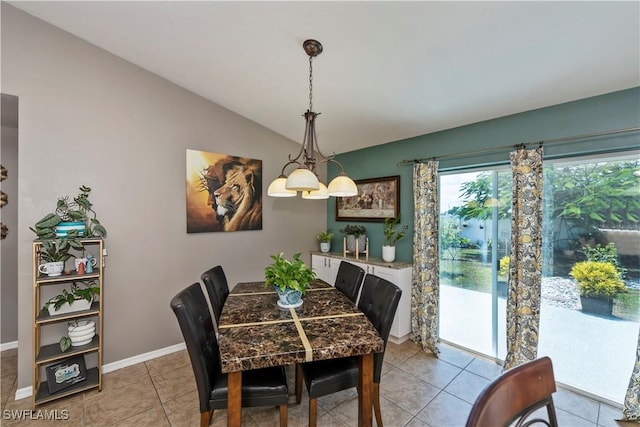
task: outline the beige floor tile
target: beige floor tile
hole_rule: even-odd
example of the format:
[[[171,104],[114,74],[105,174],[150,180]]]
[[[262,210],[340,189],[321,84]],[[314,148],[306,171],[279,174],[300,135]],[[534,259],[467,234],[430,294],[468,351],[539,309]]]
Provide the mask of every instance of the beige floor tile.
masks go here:
[[[480,358],[476,358],[466,366],[465,370],[472,372],[487,379],[492,380],[500,376],[503,370],[502,366],[494,362]]]
[[[442,389],[448,385],[463,369],[438,359],[434,356],[423,353],[417,353],[399,365],[398,368],[427,382],[437,387]]]
[[[421,380],[413,375],[407,373],[397,368],[392,368],[389,372],[381,378],[380,388],[381,396],[387,399],[414,415],[427,405],[441,390],[434,386]]]
[[[103,375],[103,389],[108,389],[117,388],[131,384],[140,380],[140,377],[149,376],[149,374],[145,363],[138,363]]]
[[[415,354],[421,351],[421,347],[409,340],[408,340],[400,344],[395,344],[391,342],[388,342],[385,352],[384,361],[393,365],[396,366]]]
[[[252,408],[246,408],[243,412],[249,415],[256,424],[261,427],[271,427],[269,426],[278,427],[280,423],[279,409],[274,407],[256,407]],[[286,419],[289,419],[288,415]]]
[[[85,426],[101,426],[115,423],[134,415],[160,405],[160,401],[151,381],[148,377],[142,377],[141,381],[119,388],[111,390],[104,390],[100,393],[84,400],[85,412]]]
[[[13,399],[15,394],[12,397],[12,392],[16,383],[17,376],[3,376],[0,382],[0,409],[4,409],[5,406],[9,399]]]
[[[198,394],[194,391],[162,404],[172,427],[189,427],[198,426],[200,422],[200,418]],[[225,427],[227,424],[226,410],[221,409],[214,411],[211,427]],[[245,408],[243,409],[242,418],[242,426],[253,427],[258,426]]]
[[[143,412],[136,414],[113,425],[113,427],[170,427],[170,424],[162,406],[158,406]]]
[[[306,392],[304,392],[302,398],[300,405],[295,404],[295,399],[290,399],[290,403],[288,407],[288,427],[304,427],[308,426],[309,401]],[[318,405],[318,421],[328,412]],[[318,422],[318,426],[324,426],[325,424]]]
[[[404,426],[405,427],[433,427],[428,425],[428,424],[416,417],[414,417],[411,421]]]
[[[439,346],[440,353],[438,357],[439,359],[459,367],[464,368],[470,363],[474,360],[474,356],[451,347],[442,343]]]
[[[468,403],[473,404],[480,393],[490,382],[490,380],[470,372],[462,371],[445,389],[448,393],[460,398]]]
[[[598,417],[598,426],[603,427],[612,427],[620,425],[616,420],[622,419],[623,412],[622,408],[614,407],[610,405],[604,404],[601,403],[599,412]],[[635,427],[638,427],[637,423]]]
[[[170,354],[146,361],[145,363],[149,373],[152,376],[162,372],[173,371],[177,369],[188,365],[189,369],[191,369],[190,359],[186,350],[182,350]]]
[[[151,378],[160,398],[161,402],[166,402],[193,391],[197,391],[197,386],[190,366],[187,367],[183,366],[170,371],[165,371],[152,376]]]
[[[437,427],[444,426],[464,426],[472,405],[464,401],[445,392],[442,392],[431,401],[424,409],[417,414],[417,418],[431,426]]]

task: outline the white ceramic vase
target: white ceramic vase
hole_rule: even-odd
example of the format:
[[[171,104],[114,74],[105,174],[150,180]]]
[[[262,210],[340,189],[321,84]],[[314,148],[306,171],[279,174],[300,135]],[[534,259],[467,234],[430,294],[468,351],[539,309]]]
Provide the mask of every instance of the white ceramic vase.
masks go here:
[[[321,242],[320,244],[320,248],[321,252],[326,253],[328,253],[330,250],[331,243],[329,242]]]
[[[382,248],[382,259],[386,262],[393,262],[395,259],[395,246],[389,246],[383,245]]]

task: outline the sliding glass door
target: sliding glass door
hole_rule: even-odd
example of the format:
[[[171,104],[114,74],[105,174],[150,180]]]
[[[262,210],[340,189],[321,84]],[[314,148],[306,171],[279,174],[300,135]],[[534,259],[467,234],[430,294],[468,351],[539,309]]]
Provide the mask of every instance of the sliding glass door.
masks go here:
[[[440,281],[441,285],[440,338],[479,353],[502,359],[506,355],[505,324],[506,273],[508,269],[508,252],[510,237],[511,176],[507,169],[488,170],[440,175]]]

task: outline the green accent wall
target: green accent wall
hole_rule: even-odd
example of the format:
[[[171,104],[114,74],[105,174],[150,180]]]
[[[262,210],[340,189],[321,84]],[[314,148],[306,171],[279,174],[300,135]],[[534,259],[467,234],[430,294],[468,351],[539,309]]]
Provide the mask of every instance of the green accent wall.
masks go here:
[[[354,179],[361,179],[400,175],[400,209],[402,213],[402,224],[409,224],[411,230],[396,246],[396,260],[410,262],[412,258],[413,199],[412,182],[412,164],[398,166],[402,160],[406,160],[454,155],[440,160],[440,170],[486,165],[508,164],[509,147],[489,154],[481,154],[477,151],[521,144],[640,126],[640,86],[630,89],[503,117],[345,153],[336,157],[343,165],[349,176]],[[632,148],[640,149],[640,133],[636,132],[630,135],[611,136],[599,138],[587,138],[569,143],[556,144],[550,143],[544,146],[546,158],[607,150],[613,151]],[[338,230],[348,224],[361,224],[365,226],[370,243],[370,256],[380,257],[383,239],[381,223],[335,221],[335,198],[329,198],[327,204],[327,228],[335,234],[331,251],[342,251],[342,234]],[[338,171],[330,164],[328,172],[330,178],[335,177]]]

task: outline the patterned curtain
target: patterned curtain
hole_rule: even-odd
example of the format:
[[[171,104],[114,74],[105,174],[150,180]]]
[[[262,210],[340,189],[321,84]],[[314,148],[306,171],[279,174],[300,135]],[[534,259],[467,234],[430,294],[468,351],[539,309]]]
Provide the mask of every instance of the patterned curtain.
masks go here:
[[[543,176],[542,147],[528,151],[522,146],[510,154],[511,167],[513,178],[512,225],[511,248],[507,303],[507,352],[504,369],[506,370],[537,358],[538,332],[539,328],[542,268],[542,180]]]
[[[415,163],[413,174],[414,200],[413,269],[411,296],[411,320],[412,326],[411,339],[415,342],[421,344],[425,351],[430,351],[437,356],[440,352],[437,347],[438,337],[439,295],[439,255],[438,242],[439,212],[439,200],[437,188],[437,181],[438,161],[430,161],[426,163]]]
[[[640,395],[640,331],[639,333],[636,361],[629,384],[624,403],[623,414],[625,420],[636,421],[640,421],[640,401],[639,403]]]

